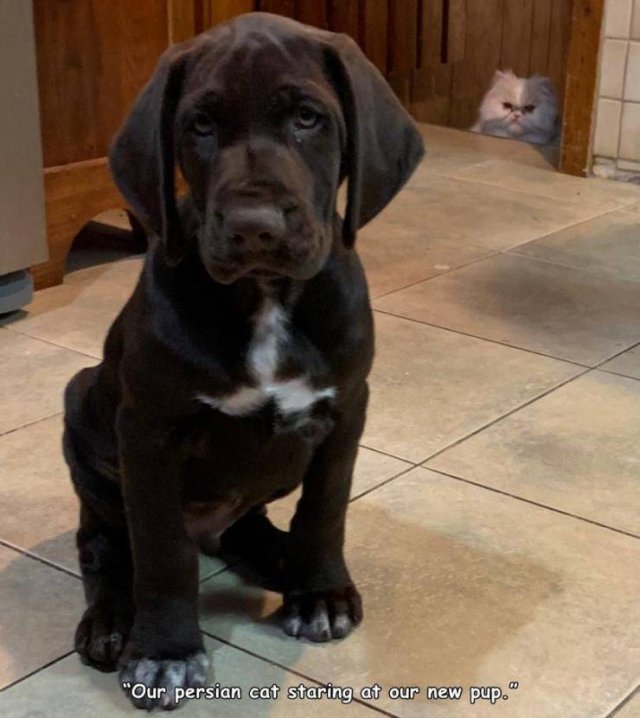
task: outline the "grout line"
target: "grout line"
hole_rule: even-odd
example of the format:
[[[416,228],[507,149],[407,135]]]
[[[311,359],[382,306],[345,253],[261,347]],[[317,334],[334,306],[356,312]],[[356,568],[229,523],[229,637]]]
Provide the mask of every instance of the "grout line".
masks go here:
[[[512,349],[564,363],[588,370],[594,368],[596,368],[570,359],[562,358],[549,354],[492,339],[449,327],[408,317],[378,308],[374,308],[373,312],[385,315],[438,329],[452,333],[465,336]]]
[[[414,286],[451,273],[463,268],[470,266],[484,260],[500,255],[501,251],[488,248],[478,245],[473,246],[481,250],[485,249],[489,252],[485,255],[481,256],[459,265],[437,273],[437,274],[417,280],[406,285],[389,290],[381,294],[371,298],[372,303],[391,294],[407,289]]]
[[[17,546],[8,541],[0,538],[0,545],[6,548],[14,551],[19,554],[37,561],[38,562],[76,579],[80,580],[81,576],[73,571],[51,561],[33,553],[30,551]]]
[[[23,331],[19,331],[9,326],[4,327],[6,330],[19,335],[25,337],[59,348],[78,355],[93,359],[99,362],[103,361],[103,357],[90,354],[43,338],[32,335]]]
[[[585,370],[568,379],[567,379],[535,396],[523,403],[492,420],[486,424],[474,430],[465,436],[454,441],[450,444],[417,463],[421,466],[454,447],[496,424],[506,418],[572,382],[584,376],[593,370],[589,368],[585,368]]]
[[[392,482],[408,473],[416,468],[424,468],[417,465],[412,465],[395,475],[384,480],[372,487],[349,499],[349,504],[350,504],[375,491],[379,489],[387,484]]]
[[[286,672],[307,680],[319,686],[326,686],[327,684],[320,680],[308,675],[288,666],[254,652],[208,631],[204,630],[202,632],[207,636],[223,644],[240,651],[260,661],[277,667]],[[396,718],[395,714],[390,713],[359,698],[354,695],[353,702],[361,705],[373,711],[391,718]]]
[[[638,347],[640,347],[640,342],[637,342],[632,345],[626,348],[621,350],[605,359],[601,362],[593,367],[594,369],[598,369],[608,362],[620,356],[625,353]],[[614,371],[609,373],[615,373]]]
[[[561,515],[570,517],[575,519],[631,538],[640,540],[640,535],[599,522],[549,505],[545,504],[493,487],[438,469],[423,466],[422,468],[427,469],[448,478],[508,497],[521,502],[554,512]]]
[[[73,649],[64,654],[15,680],[3,687],[0,687],[0,693],[4,692],[40,672],[50,667],[75,653]]]
[[[610,712],[605,718],[613,718],[618,715],[620,710],[626,705],[636,696],[640,695],[640,683]]]
[[[415,465],[411,460],[392,454],[383,450],[379,449],[360,443],[359,447],[372,451],[385,456],[391,458],[410,464]]]
[[[0,439],[3,437],[16,432],[22,429],[28,428],[37,424],[41,423],[58,416],[61,416],[64,412],[60,411],[55,413],[26,423],[19,426],[0,433]]]
[[[609,375],[614,376],[621,377],[632,381],[636,381],[640,382],[640,378],[638,377],[630,376],[630,375],[608,369],[598,368],[598,371],[609,374]]]

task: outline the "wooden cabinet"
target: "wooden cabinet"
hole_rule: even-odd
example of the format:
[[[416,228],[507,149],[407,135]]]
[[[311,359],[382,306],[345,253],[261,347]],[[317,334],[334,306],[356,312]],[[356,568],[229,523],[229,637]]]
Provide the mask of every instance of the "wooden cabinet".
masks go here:
[[[561,92],[564,85],[574,0],[33,0],[45,171],[46,207],[50,261],[32,268],[38,288],[61,282],[66,256],[75,235],[99,212],[124,205],[109,176],[105,155],[110,141],[139,91],[151,73],[159,55],[172,42],[179,41],[238,14],[258,9],[294,17],[305,22],[354,36],[417,119],[458,127],[470,127],[482,96],[495,69],[506,65],[523,74],[538,72],[551,75]],[[586,6],[601,6],[603,0],[575,0],[584,15]]]

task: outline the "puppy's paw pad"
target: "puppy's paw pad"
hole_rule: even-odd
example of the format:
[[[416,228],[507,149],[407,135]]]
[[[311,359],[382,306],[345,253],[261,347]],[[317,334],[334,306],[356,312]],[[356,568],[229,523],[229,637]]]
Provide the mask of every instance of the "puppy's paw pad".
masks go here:
[[[345,589],[308,593],[296,593],[285,596],[282,626],[285,634],[298,638],[306,638],[315,642],[322,642],[346,637],[362,620],[363,614],[361,597],[355,587],[351,586]]]
[[[145,657],[127,661],[120,671],[120,683],[135,707],[150,710],[154,708],[174,710],[181,701],[180,689],[200,688],[205,686],[208,674],[209,660],[204,652],[198,652],[181,659],[171,659],[157,660]]]

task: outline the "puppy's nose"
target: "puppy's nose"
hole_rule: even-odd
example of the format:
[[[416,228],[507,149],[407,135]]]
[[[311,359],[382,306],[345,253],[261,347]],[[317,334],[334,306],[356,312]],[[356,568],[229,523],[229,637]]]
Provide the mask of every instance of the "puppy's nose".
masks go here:
[[[284,236],[286,225],[283,211],[277,208],[266,206],[256,206],[254,207],[238,207],[230,209],[225,215],[223,221],[223,231],[226,238],[234,244],[250,250],[257,250],[268,249],[270,245]]]

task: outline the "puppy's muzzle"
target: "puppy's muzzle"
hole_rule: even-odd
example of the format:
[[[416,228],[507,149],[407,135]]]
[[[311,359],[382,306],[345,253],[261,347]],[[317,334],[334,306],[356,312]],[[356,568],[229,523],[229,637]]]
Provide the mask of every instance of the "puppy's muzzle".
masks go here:
[[[282,242],[287,228],[284,213],[281,209],[267,205],[258,205],[256,206],[240,206],[230,209],[222,218],[222,231],[229,246],[233,246],[250,255],[258,255],[272,251]]]

